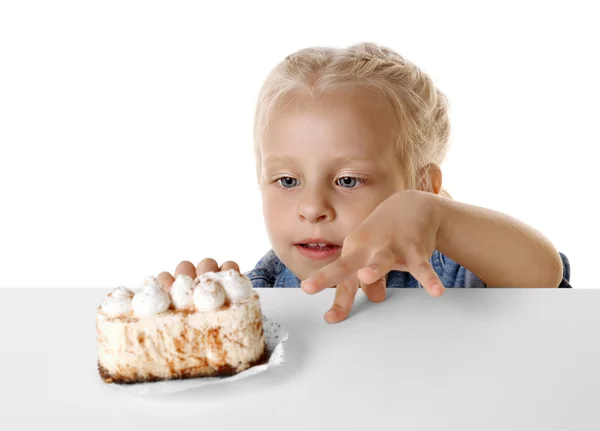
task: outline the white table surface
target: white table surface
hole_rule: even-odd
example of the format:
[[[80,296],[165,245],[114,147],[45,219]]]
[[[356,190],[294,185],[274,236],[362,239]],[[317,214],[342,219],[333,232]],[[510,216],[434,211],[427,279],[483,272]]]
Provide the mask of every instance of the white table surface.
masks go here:
[[[95,309],[109,289],[0,289],[0,363],[3,377],[0,386],[0,430],[53,428],[90,430],[139,429],[149,430],[200,429],[314,430],[381,429],[430,430],[600,430],[600,341],[600,291],[579,289],[526,290],[492,289],[448,289],[442,298],[431,298],[421,289],[388,289],[388,298],[383,304],[371,304],[360,291],[355,310],[347,321],[332,326],[321,318],[333,299],[333,290],[310,296],[297,289],[259,289],[264,315],[282,324],[291,334],[286,346],[287,363],[256,376],[228,384],[220,384],[162,397],[132,396],[109,387],[99,380],[96,366]]]

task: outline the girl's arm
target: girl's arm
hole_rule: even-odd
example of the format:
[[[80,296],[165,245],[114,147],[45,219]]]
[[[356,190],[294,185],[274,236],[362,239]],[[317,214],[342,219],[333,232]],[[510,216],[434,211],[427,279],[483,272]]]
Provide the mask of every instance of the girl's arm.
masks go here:
[[[430,195],[438,215],[439,225],[436,242],[436,247],[439,251],[478,276],[489,287],[558,287],[562,279],[563,270],[560,255],[551,242],[538,231],[522,222],[505,214],[488,209],[458,202],[435,195]]]

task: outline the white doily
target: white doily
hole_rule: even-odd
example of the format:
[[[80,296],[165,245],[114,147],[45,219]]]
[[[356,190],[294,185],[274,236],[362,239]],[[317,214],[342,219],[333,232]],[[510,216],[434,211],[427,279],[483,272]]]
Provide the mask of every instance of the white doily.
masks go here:
[[[207,377],[146,383],[128,384],[122,384],[112,383],[107,385],[133,395],[160,395],[176,393],[213,384],[223,383],[235,381],[255,375],[268,370],[269,368],[281,365],[285,363],[285,352],[284,347],[289,335],[287,331],[278,323],[271,321],[263,314],[263,325],[266,347],[269,353],[268,361],[260,365],[254,366],[235,375],[223,377]]]

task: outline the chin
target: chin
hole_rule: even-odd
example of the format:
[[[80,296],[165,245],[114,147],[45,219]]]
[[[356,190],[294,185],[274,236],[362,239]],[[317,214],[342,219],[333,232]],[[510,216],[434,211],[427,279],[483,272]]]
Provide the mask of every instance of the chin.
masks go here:
[[[294,245],[291,249],[286,249],[286,253],[281,253],[275,248],[275,252],[283,264],[298,278],[302,281],[307,279],[315,273],[336,260],[337,260],[338,256],[333,256],[323,259],[313,260],[305,257],[298,253]]]

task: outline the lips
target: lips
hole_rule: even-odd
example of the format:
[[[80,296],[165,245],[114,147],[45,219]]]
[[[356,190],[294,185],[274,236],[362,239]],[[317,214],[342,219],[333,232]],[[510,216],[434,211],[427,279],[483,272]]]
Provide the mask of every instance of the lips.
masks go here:
[[[307,238],[295,244],[295,246],[299,253],[305,257],[312,259],[325,259],[336,255],[341,252],[341,246],[321,238]]]

